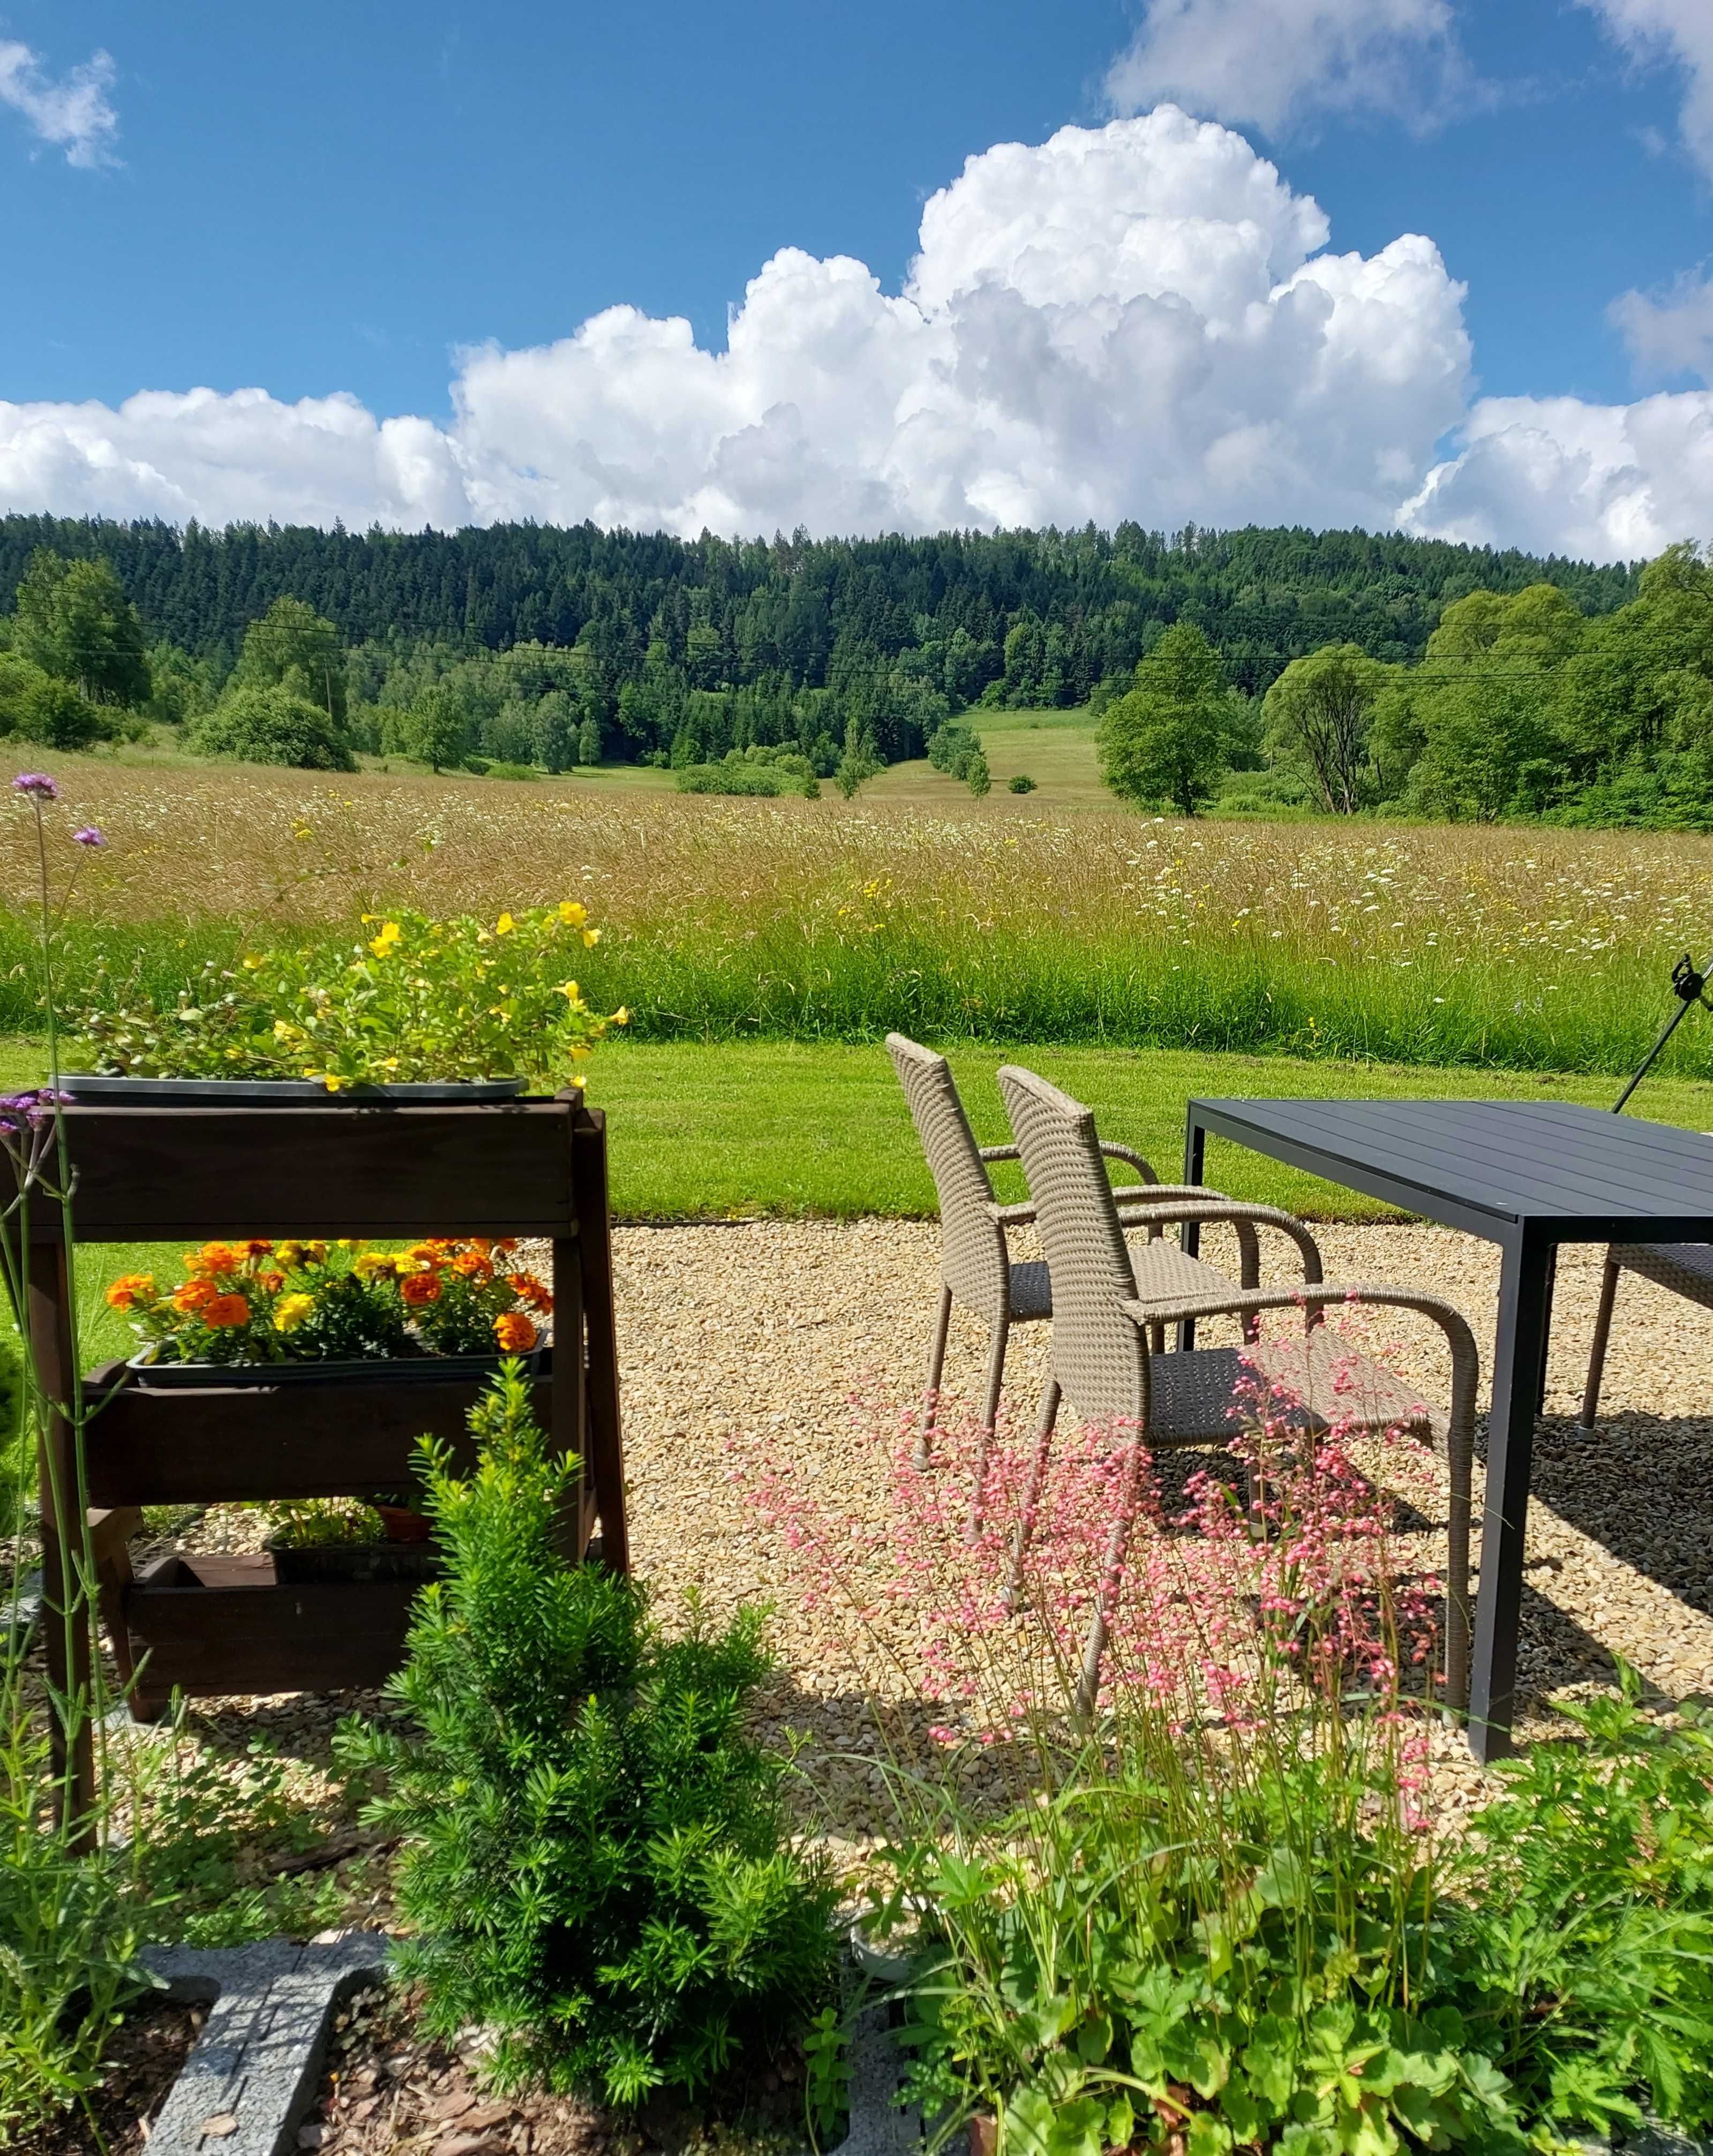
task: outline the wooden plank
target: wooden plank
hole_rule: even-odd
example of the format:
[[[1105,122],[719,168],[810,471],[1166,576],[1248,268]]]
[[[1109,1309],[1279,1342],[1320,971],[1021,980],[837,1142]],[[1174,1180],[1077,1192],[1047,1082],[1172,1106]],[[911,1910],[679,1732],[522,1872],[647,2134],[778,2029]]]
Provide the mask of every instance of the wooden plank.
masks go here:
[[[291,1383],[271,1387],[152,1393],[131,1385],[111,1395],[92,1417],[85,1439],[90,1494],[96,1505],[257,1502],[336,1496],[367,1497],[409,1486],[411,1456],[419,1437],[430,1435],[449,1445],[460,1466],[474,1460],[466,1418],[483,1388],[466,1378],[455,1382]],[[554,1389],[550,1362],[536,1385],[537,1412],[548,1425]]]
[[[564,1105],[549,1099],[506,1104],[439,1108],[384,1107],[161,1109],[75,1106],[64,1111],[68,1142],[78,1177],[74,1215],[80,1240],[104,1241],[269,1235],[399,1237],[438,1234],[562,1235],[574,1232]],[[44,1219],[32,1229],[44,1241],[57,1236],[59,1222]]]
[[[628,1573],[630,1567],[614,1298],[604,1115],[585,1108],[576,1117],[572,1143],[575,1204],[582,1229],[579,1246],[588,1354],[588,1454],[602,1529],[603,1559],[615,1572]]]
[[[418,1584],[406,1581],[277,1585],[270,1555],[173,1558],[154,1568],[123,1593],[123,1609],[134,1656],[141,1666],[138,1704],[147,1713],[176,1687],[189,1697],[291,1691],[332,1691],[379,1686],[399,1664]]]

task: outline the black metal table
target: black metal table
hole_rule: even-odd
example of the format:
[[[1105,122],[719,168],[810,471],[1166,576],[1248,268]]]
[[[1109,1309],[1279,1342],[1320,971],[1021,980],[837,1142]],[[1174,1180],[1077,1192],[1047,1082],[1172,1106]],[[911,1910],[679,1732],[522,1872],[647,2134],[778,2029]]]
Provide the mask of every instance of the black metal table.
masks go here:
[[[1206,1135],[1226,1138],[1433,1220],[1498,1243],[1502,1261],[1492,1383],[1483,1541],[1471,1676],[1470,1742],[1484,1760],[1510,1750],[1532,1445],[1543,1389],[1556,1246],[1564,1242],[1713,1241],[1713,1137],[1556,1101],[1464,1102],[1432,1101],[1191,1099],[1187,1109],[1185,1181],[1201,1183]],[[1193,1252],[1199,1240],[1193,1223],[1184,1228],[1185,1247]]]

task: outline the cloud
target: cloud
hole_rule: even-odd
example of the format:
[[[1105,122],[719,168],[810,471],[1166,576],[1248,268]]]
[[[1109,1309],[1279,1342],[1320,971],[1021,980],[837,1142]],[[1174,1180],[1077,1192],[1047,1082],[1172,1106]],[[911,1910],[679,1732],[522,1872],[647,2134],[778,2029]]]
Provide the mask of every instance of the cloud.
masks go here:
[[[1705,535],[1713,497],[1713,391],[1650,397],[1629,406],[1599,406],[1572,398],[1481,399],[1458,434],[1455,455],[1435,467],[1402,512],[1405,529],[1469,543],[1505,545],[1578,557],[1637,559],[1652,556],[1675,539]]]
[[[1115,110],[1134,112],[1168,98],[1222,121],[1253,123],[1273,137],[1317,113],[1376,110],[1398,115],[1420,132],[1433,127],[1479,90],[1463,54],[1449,0],[1150,0],[1135,39],[1109,69],[1105,87]]]
[[[1700,272],[1684,272],[1664,295],[1654,298],[1633,290],[1622,295],[1608,308],[1608,319],[1622,331],[1638,372],[1654,379],[1683,372],[1698,375],[1713,388],[1713,273],[1704,267]]]
[[[1639,555],[1705,526],[1713,495],[1713,395],[1690,392],[1608,408],[1565,398],[1469,401],[1470,357],[1463,295],[1430,239],[1406,234],[1371,255],[1330,251],[1326,217],[1237,134],[1166,105],[1146,116],[987,150],[927,203],[904,290],[889,295],[863,263],[782,249],[751,280],[721,353],[698,347],[688,321],[615,306],[553,344],[515,351],[487,345],[458,355],[449,423],[376,415],[345,393],[284,403],[260,389],[140,393],[119,405],[0,403],[0,508],[78,514],[445,528],[511,518],[762,536],[801,524],[824,533],[1139,521],[1152,527],[1281,522],[1397,528],[1609,558]]]
[[[19,113],[40,140],[64,149],[69,164],[89,168],[113,162],[112,147],[118,132],[118,117],[107,95],[115,80],[114,62],[105,50],[97,50],[90,59],[57,80],[48,75],[42,57],[20,41],[0,39],[0,101]]]
[[[1371,256],[1325,253],[1326,218],[1236,134],[1166,106],[1144,117],[988,150],[925,205],[918,252],[903,293],[888,296],[862,263],[782,249],[751,280],[721,354],[697,347],[689,324],[615,306],[552,346],[460,354],[450,425],[376,418],[345,395],[283,405],[260,391],[142,393],[120,405],[0,404],[0,506],[222,521],[237,516],[418,526],[525,516],[677,531],[903,530],[1041,522],[1290,520],[1385,524],[1428,466],[1436,439],[1462,417],[1469,352],[1458,286],[1430,240],[1407,234]]]
[[[1684,69],[1686,78],[1680,119],[1681,140],[1689,155],[1710,177],[1713,177],[1713,8],[1709,0],[1579,0],[1599,16],[1612,38],[1641,62],[1671,62]]]

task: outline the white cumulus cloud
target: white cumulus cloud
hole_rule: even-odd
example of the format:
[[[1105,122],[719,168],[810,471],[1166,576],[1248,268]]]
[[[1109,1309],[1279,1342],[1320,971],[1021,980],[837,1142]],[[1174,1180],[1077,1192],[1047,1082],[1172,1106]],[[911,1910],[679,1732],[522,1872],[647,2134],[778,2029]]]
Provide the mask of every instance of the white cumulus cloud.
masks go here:
[[[1397,114],[1417,130],[1434,126],[1478,90],[1459,44],[1451,0],[1150,0],[1136,37],[1109,71],[1106,91],[1117,110],[1133,112],[1166,98],[1222,121],[1254,123],[1272,136],[1316,113],[1378,110]]]
[[[1698,272],[1685,272],[1664,295],[1651,296],[1633,290],[1621,295],[1608,307],[1608,318],[1622,331],[1637,369],[1644,375],[1656,377],[1683,372],[1695,373],[1713,388],[1713,273],[1705,268]]]
[[[1455,540],[1602,559],[1646,557],[1678,538],[1705,536],[1713,518],[1713,391],[1649,397],[1629,406],[1597,406],[1571,397],[1483,398],[1475,404],[1460,433],[1455,455],[1435,467],[1402,512],[1406,528]]]
[[[989,150],[925,205],[918,254],[903,293],[889,296],[862,263],[782,249],[751,280],[721,354],[697,347],[688,322],[614,307],[553,345],[527,350],[475,349],[460,356],[450,425],[376,418],[344,395],[283,405],[260,392],[145,393],[119,406],[0,403],[0,506],[223,521],[236,516],[417,525],[525,516],[671,529],[867,531],[1082,521],[1388,522],[1463,408],[1469,352],[1458,286],[1429,239],[1407,234],[1371,256],[1326,253],[1326,218],[1236,134],[1165,105],[1146,116]]]
[[[924,206],[918,255],[895,295],[860,261],[784,249],[760,268],[731,321],[725,352],[700,348],[687,321],[615,306],[555,343],[524,350],[478,346],[458,356],[449,422],[377,415],[345,393],[284,403],[260,390],[144,391],[118,405],[0,403],[0,509],[144,516],[444,528],[508,518],[763,535],[803,524],[820,533],[1137,521],[1151,526],[1285,522],[1413,530],[1608,558],[1639,555],[1713,524],[1713,394],[1685,393],[1608,408],[1566,398],[1483,399],[1471,407],[1464,296],[1430,239],[1406,234],[1371,254],[1332,252],[1325,216],[1236,133],[1165,105],[1147,116],[987,150]]]
[[[1580,0],[1599,16],[1612,37],[1640,61],[1670,61],[1682,69],[1685,78],[1680,121],[1684,147],[1710,177],[1713,177],[1713,0]]]
[[[109,54],[101,50],[57,80],[49,74],[40,55],[18,40],[0,39],[0,101],[19,113],[39,139],[64,150],[69,164],[88,167],[111,162],[119,119],[108,95],[115,78],[114,64]]]

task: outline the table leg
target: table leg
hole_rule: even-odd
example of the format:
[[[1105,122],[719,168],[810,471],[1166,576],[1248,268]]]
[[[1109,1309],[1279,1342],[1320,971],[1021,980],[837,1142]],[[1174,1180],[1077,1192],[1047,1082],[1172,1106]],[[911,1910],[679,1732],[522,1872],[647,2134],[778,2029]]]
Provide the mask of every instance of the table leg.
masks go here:
[[[1192,1106],[1186,1110],[1183,1183],[1187,1185],[1200,1185],[1204,1180],[1206,1132],[1196,1116]],[[1181,1246],[1187,1255],[1195,1256],[1199,1253],[1200,1223],[1192,1221],[1181,1223]],[[1178,1327],[1178,1351],[1186,1353],[1194,1348],[1195,1322],[1191,1319],[1181,1321]]]
[[[1547,1373],[1553,1305],[1556,1286],[1557,1245],[1550,1246],[1541,1325],[1541,1348],[1535,1411],[1538,1416],[1544,1412],[1547,1383]]]
[[[1551,1286],[1553,1245],[1521,1239],[1504,1245],[1494,1365],[1479,1579],[1470,1688],[1469,1741],[1477,1758],[1484,1761],[1505,1756],[1511,1748],[1525,1528],[1533,1440]]]

